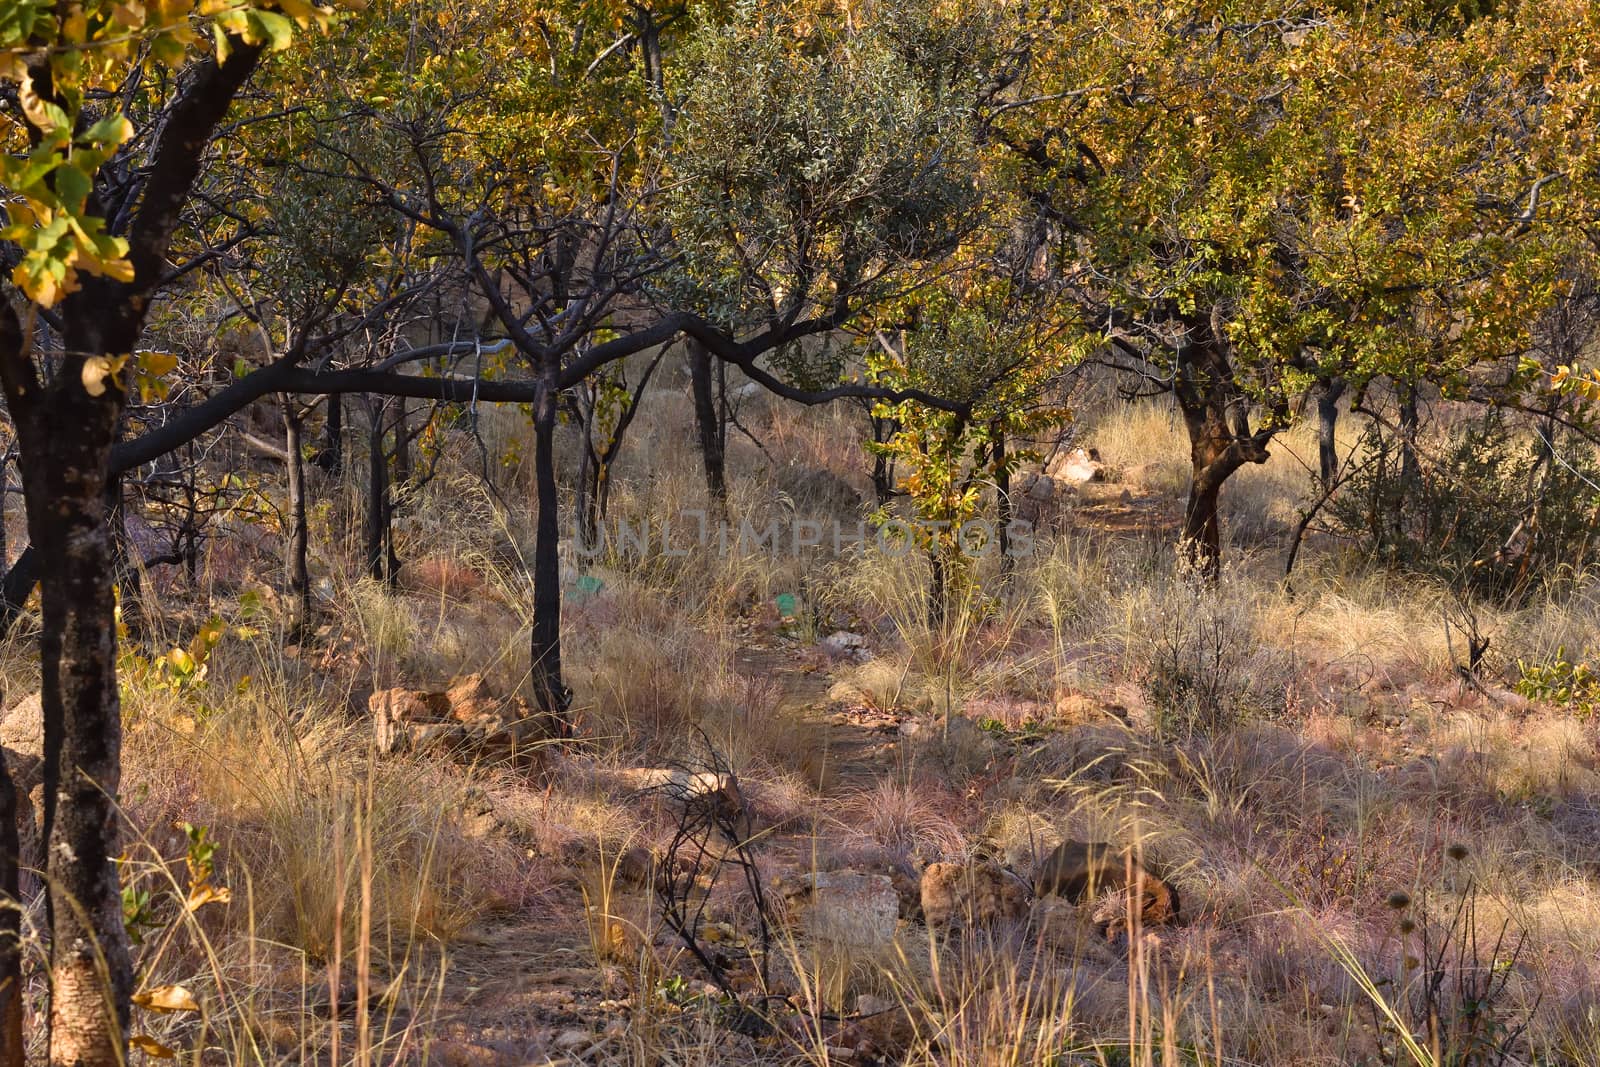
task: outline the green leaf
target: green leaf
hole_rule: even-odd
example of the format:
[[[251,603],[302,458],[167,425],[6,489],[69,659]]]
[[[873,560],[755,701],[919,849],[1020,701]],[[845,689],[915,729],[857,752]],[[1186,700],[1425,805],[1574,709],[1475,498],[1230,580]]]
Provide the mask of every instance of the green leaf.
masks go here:
[[[254,43],[266,42],[271,51],[282,51],[291,44],[293,33],[293,22],[279,13],[262,10],[251,10],[248,16],[251,32],[246,35]]]

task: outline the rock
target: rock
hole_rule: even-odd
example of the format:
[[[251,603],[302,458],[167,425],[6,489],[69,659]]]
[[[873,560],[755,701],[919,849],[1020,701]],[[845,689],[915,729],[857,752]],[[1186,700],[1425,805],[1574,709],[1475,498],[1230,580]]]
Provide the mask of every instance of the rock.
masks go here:
[[[520,697],[504,699],[494,695],[481,675],[475,674],[454,680],[446,691],[423,691],[399,687],[373,693],[368,701],[379,751],[384,754],[404,752],[435,752],[469,760],[533,754],[539,742],[555,734],[551,718],[537,713]]]
[[[847,631],[837,631],[819,642],[819,647],[832,656],[858,656],[866,654],[867,639],[859,634]]]
[[[449,705],[444,693],[431,693],[397,687],[392,689],[373,693],[368,702],[369,711],[376,716],[393,722],[426,722],[440,719],[449,714]]]
[[[22,868],[43,868],[44,860],[41,838],[43,810],[43,714],[41,693],[34,693],[18,701],[0,720],[0,744],[3,748],[6,767],[14,786],[20,860]],[[38,878],[24,870],[20,874],[20,886],[24,899],[29,898],[38,887]]]
[[[889,876],[855,871],[842,871],[810,874],[779,881],[775,887],[789,907],[791,915],[810,937],[860,948],[883,946],[893,940],[900,906],[898,895]]]
[[[1108,940],[1116,940],[1127,935],[1134,926],[1145,927],[1169,924],[1177,920],[1176,896],[1165,883],[1151,877],[1156,889],[1147,884],[1141,898],[1136,898],[1134,887],[1125,887],[1107,893],[1099,899],[1091,913],[1091,921],[1103,931]],[[1142,904],[1135,916],[1135,900],[1142,900]]]
[[[445,1067],[501,1067],[522,1061],[513,1059],[494,1049],[468,1041],[460,1041],[434,1038],[427,1043],[427,1062]]]
[[[990,861],[973,861],[966,863],[933,863],[923,871],[921,881],[921,904],[925,922],[932,928],[989,926],[1002,921],[1018,919],[1028,911],[1031,895],[1023,880]]]
[[[27,794],[42,781],[43,765],[43,720],[42,697],[40,693],[34,693],[21,699],[8,710],[0,721],[0,744],[4,749],[7,770],[20,793]]]
[[[502,701],[491,692],[481,674],[473,674],[454,681],[444,696],[448,714],[459,722],[470,723],[501,717],[509,702]]]
[[[910,873],[896,866],[884,872],[890,879],[898,898],[898,917],[909,920],[921,920],[923,916],[922,910],[920,880]]]
[[[1056,482],[1050,475],[1040,475],[1032,480],[1025,492],[1028,499],[1041,504],[1050,502],[1056,496]]]
[[[574,1029],[566,1029],[556,1036],[553,1043],[555,1047],[564,1051],[571,1052],[583,1049],[592,1043],[594,1037],[589,1031]]]
[[[1059,455],[1052,459],[1045,469],[1047,475],[1059,481],[1078,484],[1104,481],[1106,477],[1098,452],[1092,448],[1087,450],[1079,448]]]
[[[701,797],[710,797],[720,814],[734,819],[746,813],[746,804],[736,777],[730,773],[696,772],[675,768],[629,768],[613,772],[612,777],[620,784],[637,792],[655,791],[679,802]]]
[[[634,845],[625,849],[614,861],[613,876],[616,884],[630,888],[644,888],[654,884],[657,865],[656,857],[651,850],[641,845]]]

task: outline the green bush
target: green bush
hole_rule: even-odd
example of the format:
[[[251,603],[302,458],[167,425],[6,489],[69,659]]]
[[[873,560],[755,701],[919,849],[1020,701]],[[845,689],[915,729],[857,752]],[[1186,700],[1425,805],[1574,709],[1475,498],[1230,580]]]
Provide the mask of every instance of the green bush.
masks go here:
[[[1596,525],[1600,515],[1600,467],[1592,447],[1572,433],[1556,434],[1550,441],[1497,410],[1447,432],[1434,450],[1419,445],[1416,472],[1408,478],[1403,473],[1401,442],[1393,434],[1368,433],[1368,459],[1328,506],[1334,531],[1352,539],[1364,553],[1395,569],[1427,575],[1499,600],[1513,600],[1529,589],[1578,572],[1596,559]]]

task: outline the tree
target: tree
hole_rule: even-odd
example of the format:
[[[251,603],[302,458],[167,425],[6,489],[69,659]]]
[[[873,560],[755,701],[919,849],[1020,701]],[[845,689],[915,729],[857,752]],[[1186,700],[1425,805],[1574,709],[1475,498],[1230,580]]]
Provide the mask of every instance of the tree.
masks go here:
[[[958,603],[970,603],[972,551],[1000,552],[1002,575],[1011,568],[1009,477],[1033,454],[1023,443],[1066,421],[1067,414],[1054,400],[1063,376],[1083,356],[1083,335],[1075,316],[1060,306],[1053,285],[1033,283],[999,257],[981,260],[937,289],[919,295],[912,319],[919,327],[903,331],[904,343],[899,348],[877,333],[878,350],[868,363],[878,381],[916,383],[964,403],[958,412],[940,411],[915,402],[879,405],[875,413],[895,425],[895,433],[871,449],[904,465],[903,487],[919,522],[913,529],[930,562],[931,582],[927,597],[929,629],[940,630],[946,622],[952,590]],[[997,514],[993,527],[974,526],[986,488],[994,486]]]
[[[187,2],[148,8],[91,0],[69,8],[43,3],[13,4],[0,24],[0,82],[4,87],[7,154],[0,158],[0,180],[11,192],[1,237],[14,270],[0,306],[0,380],[16,431],[30,538],[37,556],[43,621],[41,645],[46,836],[51,969],[50,1062],[108,1067],[125,1062],[132,982],[116,869],[121,722],[115,670],[114,564],[106,518],[113,478],[112,450],[135,376],[163,369],[135,355],[153,297],[168,272],[167,253],[211,136],[266,52],[287,46],[295,24],[322,20],[326,13],[305,4],[232,6],[197,23]],[[60,342],[43,366],[36,361],[44,322]],[[16,974],[15,946],[5,960],[0,982]],[[15,854],[2,890],[15,898]],[[133,119],[149,120],[141,137]]]
[[[496,66],[479,51],[436,44],[437,61],[349,78],[350,109],[372,122],[395,147],[381,170],[367,157],[344,151],[345,175],[375,192],[396,216],[445,240],[524,374],[519,385],[532,392],[536,498],[531,678],[536,701],[559,719],[572,699],[561,671],[558,495],[553,455],[559,399],[617,362],[684,336],[782,396],[815,404],[850,395],[889,398],[932,394],[840,379],[839,370],[805,366],[804,341],[830,333],[876,303],[916,286],[917,272],[947,253],[973,190],[960,122],[949,103],[903,89],[918,82],[890,35],[743,10],[724,27],[701,27],[684,59],[682,92],[663,105],[664,66],[671,63],[657,23],[645,34],[631,17],[610,23],[605,5],[544,11],[534,24],[514,22],[509,5],[480,12],[499,29],[493,44],[532,60]],[[373,29],[378,42],[477,33],[473,26],[423,20],[396,26],[380,11]],[[769,121],[755,122],[727,103],[732,84]],[[375,78],[394,107],[376,113],[367,103]],[[777,373],[758,364],[769,352],[781,355]],[[928,11],[891,12],[906,25]]]
[[[1292,397],[1314,382],[1343,380],[1358,398],[1370,383],[1387,378],[1404,392],[1425,381],[1460,394],[1473,367],[1512,354],[1526,344],[1526,325],[1553,296],[1555,259],[1541,237],[1561,215],[1570,164],[1593,153],[1580,114],[1596,36],[1590,5],[1559,3],[1532,18],[1435,19],[1418,4],[1299,8],[1251,0],[1180,10],[1157,4],[1075,5],[1023,30],[1033,47],[990,134],[1015,152],[1022,183],[1056,237],[1057,261],[1071,278],[1085,313],[1105,331],[1112,361],[1174,396],[1189,435],[1193,478],[1181,536],[1203,568],[1214,572],[1221,552],[1219,490],[1240,466],[1266,461],[1270,442],[1293,418]]]

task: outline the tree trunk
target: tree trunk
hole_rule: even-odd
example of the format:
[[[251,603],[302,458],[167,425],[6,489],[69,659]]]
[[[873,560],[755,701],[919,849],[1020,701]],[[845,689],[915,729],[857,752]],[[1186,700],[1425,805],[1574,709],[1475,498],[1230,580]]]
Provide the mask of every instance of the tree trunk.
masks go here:
[[[407,399],[403,397],[396,397],[392,402],[397,405],[397,409],[394,427],[394,484],[403,488],[411,483],[413,476],[413,470]]]
[[[1190,561],[1205,577],[1214,578],[1220,573],[1221,541],[1219,502],[1221,485],[1237,466],[1230,467],[1219,460],[1194,460],[1190,493],[1187,499],[1181,540]]]
[[[325,419],[322,436],[313,461],[319,468],[331,475],[338,476],[343,473],[343,397],[339,394],[330,394],[325,399]]]
[[[310,585],[307,556],[308,548],[308,529],[305,493],[305,474],[302,444],[302,422],[293,397],[285,395],[283,399],[289,523],[287,546],[287,579],[292,601],[290,630],[295,636],[303,633],[310,619]]]
[[[129,352],[139,331],[136,310],[114,298],[104,279],[90,279],[64,339],[68,355],[58,376],[47,384],[36,379],[9,306],[0,315],[0,364],[8,405],[22,445],[20,466],[30,537],[38,558],[43,622],[40,638],[45,840],[50,938],[50,1063],[80,1067],[120,1067],[125,1058],[132,978],[114,857],[118,855],[121,716],[116,674],[115,567],[107,512],[111,447],[120,418],[125,389],[113,385],[94,397],[81,385],[84,353]]]
[[[942,632],[947,617],[948,607],[947,568],[942,549],[936,540],[929,550],[930,578],[927,599],[927,622],[930,632],[937,634]]]
[[[994,435],[994,452],[993,459],[996,476],[996,509],[998,548],[1000,555],[1000,572],[1003,581],[1009,581],[1014,569],[1014,561],[1011,556],[1010,526],[1013,512],[1011,497],[1010,475],[1004,431],[996,429]]]
[[[1344,378],[1332,378],[1321,384],[1317,393],[1318,438],[1319,458],[1319,476],[1324,489],[1331,487],[1338,471],[1339,462],[1336,433],[1339,414],[1338,402],[1347,388]]]
[[[390,531],[390,514],[388,476],[388,458],[384,442],[383,401],[368,397],[369,423],[369,471],[365,528],[367,569],[370,577],[390,588],[396,584],[395,570]]]
[[[879,507],[888,506],[895,494],[895,466],[891,457],[881,452],[874,452],[872,478],[876,501]],[[874,444],[884,445],[892,439],[899,429],[897,420],[871,414],[870,419]]]
[[[589,429],[586,424],[582,429],[582,438],[576,500],[577,522],[576,541],[579,566],[585,569],[599,549],[599,463],[588,437]]]
[[[106,507],[111,534],[112,556],[124,630],[136,637],[143,632],[141,585],[143,562],[136,547],[132,545],[128,530],[126,502],[122,474],[112,474],[109,479],[106,490]]]
[[[117,220],[110,232],[127,238],[131,281],[87,275],[61,305],[62,351],[54,375],[41,380],[9,299],[0,299],[0,379],[21,447],[19,464],[31,543],[38,548],[42,626],[40,642],[47,912],[50,940],[49,1062],[54,1067],[122,1067],[126,1063],[133,980],[118,879],[121,712],[116,675],[115,569],[106,511],[113,445],[131,383],[83,374],[92,360],[123,358],[136,349],[153,290],[166,270],[168,249],[214,131],[260,58],[262,47],[229,35],[227,58],[195,60],[174,80],[175,94],[156,126],[134,217]]]
[[[19,870],[21,863],[16,788],[0,749],[0,1067],[24,1067],[25,1034],[23,1028],[22,951],[22,907]]]
[[[10,458],[8,454],[0,454],[0,568],[9,563],[9,544],[6,526],[6,519],[9,508],[9,470]]]
[[[182,554],[187,578],[192,586],[198,580],[198,552],[200,521],[200,506],[198,482],[199,465],[196,461],[194,446],[192,442],[187,446],[187,474],[184,480],[185,514],[182,532]]]
[[[1269,457],[1265,446],[1273,431],[1251,432],[1248,422],[1248,402],[1233,375],[1219,323],[1191,324],[1190,334],[1201,339],[1184,343],[1178,351],[1174,392],[1191,445],[1191,486],[1180,536],[1181,551],[1203,576],[1214,580],[1220,573],[1221,556],[1220,491],[1227,479],[1247,462],[1264,463]]]
[[[1414,383],[1403,383],[1396,386],[1399,390],[1399,424],[1401,443],[1401,466],[1400,475],[1402,484],[1409,487],[1415,485],[1419,475],[1416,445],[1418,426],[1417,390]]]
[[[551,365],[540,368],[540,389],[534,412],[537,511],[534,559],[534,614],[531,639],[531,676],[537,707],[554,718],[563,737],[571,735],[567,716],[572,694],[562,680],[561,649],[561,592],[560,588],[558,490],[554,460],[554,444],[558,390],[556,378],[558,367]]]
[[[601,461],[594,439],[595,397],[595,382],[585,382],[570,393],[574,417],[578,423],[579,457],[576,492],[575,544],[577,551],[577,566],[585,571],[599,549],[599,492]]]
[[[714,393],[710,352],[702,345],[690,338],[686,344],[695,412],[708,496],[720,519],[726,520],[727,493],[725,469],[725,437]]]

